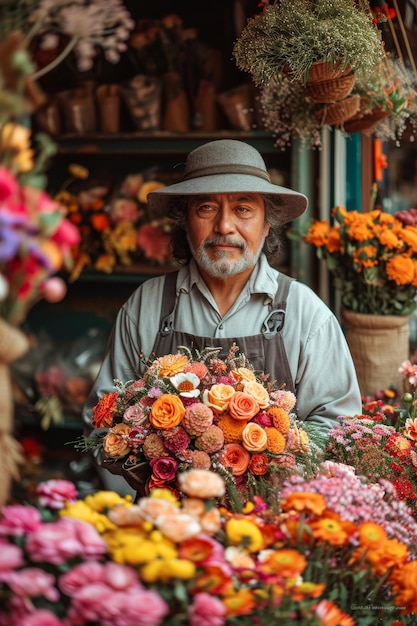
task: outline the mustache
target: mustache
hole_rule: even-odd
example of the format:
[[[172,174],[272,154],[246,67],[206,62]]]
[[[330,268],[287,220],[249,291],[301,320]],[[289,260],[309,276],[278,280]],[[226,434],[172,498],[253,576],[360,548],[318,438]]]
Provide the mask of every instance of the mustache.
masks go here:
[[[208,239],[204,242],[204,248],[220,245],[234,246],[242,250],[246,250],[246,244],[240,240],[232,237],[222,236],[217,237],[213,237]]]

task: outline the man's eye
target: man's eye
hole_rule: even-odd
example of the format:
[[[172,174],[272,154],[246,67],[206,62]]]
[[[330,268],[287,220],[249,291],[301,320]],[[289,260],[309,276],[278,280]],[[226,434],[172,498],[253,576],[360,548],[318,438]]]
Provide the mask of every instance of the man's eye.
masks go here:
[[[215,212],[215,208],[211,205],[207,204],[203,205],[201,205],[197,208],[197,212],[199,215],[203,214],[205,215],[210,214]]]

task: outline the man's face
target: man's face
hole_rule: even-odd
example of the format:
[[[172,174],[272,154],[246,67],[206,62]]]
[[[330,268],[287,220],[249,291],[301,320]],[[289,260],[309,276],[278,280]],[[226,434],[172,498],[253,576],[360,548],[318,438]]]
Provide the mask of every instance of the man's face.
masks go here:
[[[200,268],[212,277],[223,278],[234,276],[254,266],[262,250],[264,240],[269,232],[269,225],[265,223],[265,211],[263,198],[260,194],[243,192],[245,193],[214,194],[191,197],[188,202],[187,235],[192,254]]]

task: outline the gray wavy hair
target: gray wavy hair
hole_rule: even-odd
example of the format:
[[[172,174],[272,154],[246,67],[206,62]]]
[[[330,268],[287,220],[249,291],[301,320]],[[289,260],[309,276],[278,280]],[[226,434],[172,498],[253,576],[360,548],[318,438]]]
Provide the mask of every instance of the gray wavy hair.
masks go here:
[[[188,242],[186,232],[187,210],[187,198],[183,197],[176,197],[171,200],[168,215],[174,222],[172,233],[172,250],[173,256],[178,263],[183,265],[191,261],[192,255]],[[263,196],[265,205],[265,224],[269,224],[270,228],[269,233],[264,242],[263,251],[271,265],[278,260],[281,254],[283,247],[283,231],[286,223],[276,206],[266,194]]]

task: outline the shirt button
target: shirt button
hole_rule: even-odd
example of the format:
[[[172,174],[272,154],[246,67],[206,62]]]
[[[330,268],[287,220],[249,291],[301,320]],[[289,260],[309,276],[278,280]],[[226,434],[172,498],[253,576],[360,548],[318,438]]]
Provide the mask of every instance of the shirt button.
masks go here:
[[[220,324],[219,327],[220,330],[223,330],[223,324]]]

